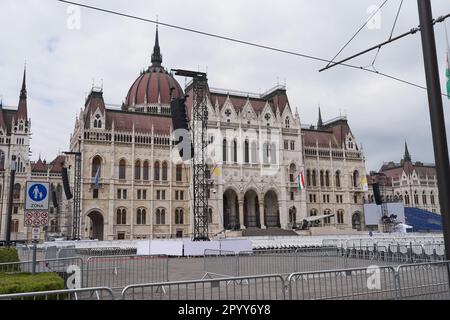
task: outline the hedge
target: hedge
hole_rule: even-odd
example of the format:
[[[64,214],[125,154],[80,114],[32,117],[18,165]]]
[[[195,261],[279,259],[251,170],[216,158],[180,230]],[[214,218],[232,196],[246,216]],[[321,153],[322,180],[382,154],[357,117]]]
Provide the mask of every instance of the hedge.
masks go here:
[[[0,294],[12,294],[16,293],[37,292],[41,291],[64,290],[64,281],[58,274],[54,273],[41,273],[33,275],[29,273],[24,273],[9,275],[0,273]],[[45,299],[45,297],[37,297],[37,299]],[[49,297],[50,300],[53,297]]]
[[[0,263],[18,262],[20,261],[17,249],[13,248],[0,248]]]

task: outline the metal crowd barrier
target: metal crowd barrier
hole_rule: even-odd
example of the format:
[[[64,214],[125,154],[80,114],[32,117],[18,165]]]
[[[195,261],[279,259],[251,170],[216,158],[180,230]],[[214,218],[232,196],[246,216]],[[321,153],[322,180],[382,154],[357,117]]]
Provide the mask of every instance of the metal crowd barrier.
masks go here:
[[[137,256],[116,256],[94,257],[89,257],[85,263],[83,269],[83,287],[99,287],[106,286],[115,289],[121,289],[130,284],[134,284],[154,282],[164,282],[168,281],[168,257],[161,255]]]
[[[125,300],[285,300],[286,289],[283,277],[279,275],[268,275],[264,276],[241,277],[203,280],[193,281],[188,281],[134,285],[127,286],[122,292],[122,299]]]
[[[114,300],[114,296],[112,291],[110,288],[102,287],[96,288],[77,289],[67,290],[45,291],[40,292],[24,293],[0,295],[0,300]]]

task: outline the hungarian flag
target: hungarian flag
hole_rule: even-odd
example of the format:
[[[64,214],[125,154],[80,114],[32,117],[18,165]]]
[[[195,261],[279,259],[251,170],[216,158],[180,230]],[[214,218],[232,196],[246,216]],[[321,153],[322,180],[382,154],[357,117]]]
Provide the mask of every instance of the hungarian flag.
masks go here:
[[[450,98],[450,48],[447,30],[446,26],[444,23],[445,28],[446,40],[447,44],[446,63],[446,70],[447,86],[446,84],[447,90],[447,95],[449,100]]]
[[[303,172],[300,172],[297,177],[298,183],[298,190],[302,190],[305,189],[304,175]]]

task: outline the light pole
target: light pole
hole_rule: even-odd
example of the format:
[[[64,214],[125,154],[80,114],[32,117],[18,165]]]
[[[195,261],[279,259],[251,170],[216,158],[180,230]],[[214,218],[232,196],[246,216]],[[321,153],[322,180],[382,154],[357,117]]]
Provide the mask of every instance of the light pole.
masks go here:
[[[15,181],[16,161],[16,157],[14,154],[11,158],[10,169],[10,177],[9,194],[9,198],[7,210],[6,223],[6,246],[8,247],[10,246],[11,236],[11,224],[12,218],[13,196],[14,196],[13,192]]]

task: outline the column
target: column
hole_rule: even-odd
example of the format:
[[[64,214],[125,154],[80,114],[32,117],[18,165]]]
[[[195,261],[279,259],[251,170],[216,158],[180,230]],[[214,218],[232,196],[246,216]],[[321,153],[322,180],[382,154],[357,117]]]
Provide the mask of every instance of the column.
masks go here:
[[[264,195],[260,195],[259,200],[259,211],[260,219],[261,229],[266,229],[266,227],[264,223]]]
[[[240,222],[241,230],[245,230],[246,226],[244,224],[244,202],[243,200],[239,200],[239,220]]]

